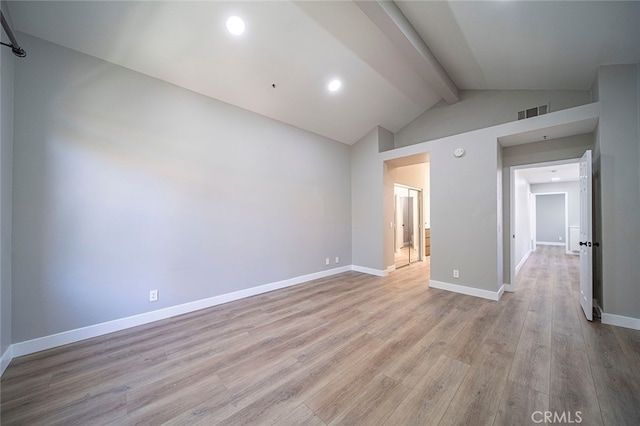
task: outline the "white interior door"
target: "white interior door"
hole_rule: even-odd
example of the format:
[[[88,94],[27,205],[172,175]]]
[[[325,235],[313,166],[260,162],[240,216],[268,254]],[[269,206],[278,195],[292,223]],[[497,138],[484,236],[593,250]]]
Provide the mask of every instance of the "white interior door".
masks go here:
[[[592,225],[592,155],[590,150],[587,150],[581,159],[580,164],[580,253],[580,303],[587,319],[592,322],[593,294],[593,275],[592,264],[593,260]]]

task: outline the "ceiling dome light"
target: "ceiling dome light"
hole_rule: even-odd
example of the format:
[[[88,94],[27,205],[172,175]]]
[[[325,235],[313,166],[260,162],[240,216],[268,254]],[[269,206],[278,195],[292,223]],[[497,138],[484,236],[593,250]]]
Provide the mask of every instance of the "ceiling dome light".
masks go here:
[[[226,26],[229,32],[234,35],[240,35],[244,33],[245,29],[245,23],[240,17],[236,16],[232,16],[226,20]]]
[[[337,79],[333,79],[328,85],[328,90],[332,92],[335,92],[339,90],[341,86],[341,81]]]

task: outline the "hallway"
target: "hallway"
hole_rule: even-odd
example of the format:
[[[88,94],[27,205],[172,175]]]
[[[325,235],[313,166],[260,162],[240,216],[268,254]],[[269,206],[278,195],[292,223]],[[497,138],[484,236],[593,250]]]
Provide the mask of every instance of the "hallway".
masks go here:
[[[525,400],[549,401],[549,411],[560,413],[575,413],[581,410],[582,424],[639,424],[640,417],[640,331],[611,326],[586,320],[579,304],[579,257],[565,254],[564,247],[552,246],[538,246],[537,250],[531,255],[517,277],[517,293],[505,295],[506,301],[513,307],[521,305],[514,327],[522,322],[522,330],[509,376],[510,381],[526,386],[526,392],[519,397],[529,396]],[[525,314],[523,308],[528,305]]]

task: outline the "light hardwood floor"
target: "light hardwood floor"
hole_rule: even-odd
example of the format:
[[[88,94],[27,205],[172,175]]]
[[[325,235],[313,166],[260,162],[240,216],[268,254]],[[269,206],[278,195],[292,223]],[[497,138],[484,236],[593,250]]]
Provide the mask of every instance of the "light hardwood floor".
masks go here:
[[[423,424],[524,425],[543,418],[545,410],[586,425],[640,425],[640,332],[585,321],[578,305],[578,257],[564,255],[557,247],[547,247],[532,255],[518,277],[518,292],[505,294],[500,303],[427,288],[428,262],[419,262],[381,278],[351,272],[12,360],[1,381],[1,420],[3,425],[128,425],[139,424],[232,425],[249,424],[272,425],[418,425]]]

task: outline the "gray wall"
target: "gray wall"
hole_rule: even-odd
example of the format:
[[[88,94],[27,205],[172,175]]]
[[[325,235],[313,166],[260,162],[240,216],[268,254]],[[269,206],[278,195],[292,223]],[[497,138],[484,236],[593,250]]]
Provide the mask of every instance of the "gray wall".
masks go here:
[[[503,226],[505,231],[503,238],[504,280],[510,284],[510,270],[511,266],[510,255],[512,237],[510,206],[510,167],[515,166],[581,158],[585,151],[589,149],[594,149],[594,134],[585,134],[508,147],[503,148]]]
[[[350,264],[351,260],[351,198],[350,147],[99,60],[22,34],[20,38],[30,55],[16,63],[15,90],[13,314],[13,343]],[[150,289],[159,289],[159,302],[147,302]],[[325,267],[325,257],[332,258],[332,265]],[[333,264],[334,256],[340,256],[340,265]]]
[[[388,131],[380,127],[375,127],[351,148],[352,222],[352,264],[362,267],[370,268],[380,271],[384,269],[383,260],[383,249],[385,242],[382,231],[383,223],[383,215],[382,211],[383,201],[383,175],[382,166],[377,160],[379,148],[379,141],[386,138]]]
[[[460,91],[461,101],[451,105],[441,102],[424,113],[411,123],[396,133],[395,144],[396,148],[488,127],[517,120],[517,112],[526,109],[550,103],[550,108],[552,112],[590,103],[591,101],[590,91],[540,91],[518,90],[497,90],[493,91]]]
[[[0,49],[0,179],[0,357],[12,343],[11,338],[12,292],[11,255],[12,245],[11,227],[12,207],[11,203],[12,191],[12,160],[13,138],[13,105],[14,71],[14,56],[9,48],[4,47]],[[2,41],[7,42],[4,32],[2,30]],[[2,2],[3,8],[6,3]]]
[[[560,243],[565,244],[565,194],[549,194],[536,196],[536,237],[537,243]]]
[[[494,292],[498,291],[497,254],[498,216],[496,206],[498,202],[497,183],[498,155],[496,136],[481,132],[474,134],[463,134],[414,146],[409,150],[396,150],[384,153],[378,162],[400,156],[398,152],[407,151],[407,155],[416,154],[418,150],[429,153],[430,161],[431,265],[430,275],[432,280]],[[393,221],[393,179],[385,163],[385,200],[389,200],[385,209],[385,225]],[[385,260],[392,259],[393,243],[385,244]],[[463,147],[467,153],[461,158],[455,158],[452,154],[456,147]],[[456,279],[452,277],[453,268],[460,270],[460,278]],[[481,241],[481,246],[474,244],[468,244],[469,241]],[[385,233],[392,236],[392,232]]]
[[[601,223],[596,228],[596,238],[601,242],[601,248],[594,250],[596,266],[600,268],[601,279],[597,283],[595,292],[605,313],[636,318],[640,318],[640,226],[640,157],[638,153],[640,149],[639,120],[638,65],[601,66],[598,73],[598,82],[594,87],[597,97],[603,105],[596,142],[596,166],[598,170],[597,189],[597,196],[600,200],[600,205],[596,215],[600,217]]]
[[[513,165],[580,157],[586,146],[593,146],[592,136],[565,138],[559,142],[548,141],[530,146],[505,148],[503,153],[496,142],[497,134],[489,127],[502,122],[515,121],[517,108],[551,102],[553,111],[588,103],[591,99],[588,91],[572,92],[507,91],[497,92],[471,93],[458,104],[433,108],[395,134],[395,150],[383,152],[378,161],[371,148],[366,159],[362,158],[357,161],[372,162],[365,168],[374,174],[368,176],[370,185],[376,186],[378,168],[384,170],[383,225],[393,221],[392,197],[393,191],[392,181],[384,161],[425,152],[430,153],[431,217],[431,279],[495,292],[503,282],[509,280],[509,232],[499,232],[509,228],[509,167]],[[377,223],[360,233],[373,241],[378,240],[369,233],[382,233],[386,248],[392,249],[392,232],[381,231]],[[370,254],[379,247],[359,243],[354,235],[354,258],[357,250]],[[461,159],[453,158],[452,151],[458,147],[464,147],[468,153]],[[358,207],[364,210],[380,209],[378,196],[366,208]],[[460,269],[460,279],[452,279],[452,269]],[[468,241],[481,241],[482,249],[466,243]],[[392,254],[385,251],[384,260],[392,259]],[[481,130],[465,132],[479,127],[488,127]],[[365,180],[366,176],[355,178]]]
[[[530,189],[532,193],[543,193],[566,192],[568,197],[567,204],[568,202],[568,211],[567,209],[568,222],[567,226],[580,226],[580,183],[577,181],[569,181],[567,182],[557,182],[538,184],[532,184]]]
[[[498,278],[496,273],[497,257],[497,208],[496,176],[497,164],[497,147],[495,139],[464,135],[452,140],[444,140],[434,144],[430,152],[431,226],[431,276],[433,280],[468,286],[491,291],[498,291]],[[464,147],[467,153],[461,158],[456,158],[451,154],[458,145]],[[460,278],[455,280],[452,276],[453,269],[460,270]]]

